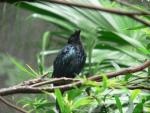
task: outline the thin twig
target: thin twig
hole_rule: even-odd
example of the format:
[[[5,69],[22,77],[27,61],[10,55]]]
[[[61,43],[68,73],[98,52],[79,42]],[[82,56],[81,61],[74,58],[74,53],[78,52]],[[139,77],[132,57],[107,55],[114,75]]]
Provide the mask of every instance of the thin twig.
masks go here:
[[[21,108],[11,103],[5,99],[1,96],[0,97],[0,101],[1,101],[12,108],[22,113],[28,113],[28,112]]]
[[[126,88],[133,89],[141,89],[150,90],[150,87],[142,86],[129,86]]]
[[[122,11],[118,9],[112,9],[104,8],[100,6],[93,6],[89,4],[84,5],[86,4],[81,4],[72,2],[68,2],[63,0],[42,0],[44,1],[52,3],[61,4],[61,5],[72,6],[76,7],[89,9],[93,10],[97,10],[110,13],[121,15],[149,15],[149,14],[141,12],[134,12]]]
[[[133,15],[129,17],[145,25],[150,27],[150,22],[143,19],[135,15]]]
[[[140,79],[145,79],[149,80],[150,78],[149,76],[145,76],[147,77],[138,77],[127,82],[127,84],[129,84]]]
[[[125,75],[126,74],[133,73],[141,71],[146,68],[150,66],[150,60],[149,60],[147,61],[143,64],[143,65],[132,68],[128,68],[115,72],[113,72],[106,74],[108,77],[108,78],[112,78],[120,75]],[[94,80],[98,81],[100,77],[99,78],[99,74],[98,76],[96,75],[94,76],[93,76],[88,79],[93,80]]]
[[[45,78],[46,77],[47,77],[49,73],[46,73],[37,78],[30,80],[24,81],[21,83],[15,86],[27,86],[32,85],[38,83],[40,83],[46,81]]]
[[[70,82],[76,81],[77,81],[77,80],[70,78],[63,77],[61,78],[55,78],[45,81],[41,82],[31,85],[31,87],[35,87],[42,86],[48,84],[58,84],[56,83],[60,84],[63,84],[65,80],[65,84],[72,83]]]
[[[123,5],[133,9],[137,11],[143,12],[144,13],[150,15],[150,13],[149,12],[135,6],[123,0],[112,0],[115,1]]]

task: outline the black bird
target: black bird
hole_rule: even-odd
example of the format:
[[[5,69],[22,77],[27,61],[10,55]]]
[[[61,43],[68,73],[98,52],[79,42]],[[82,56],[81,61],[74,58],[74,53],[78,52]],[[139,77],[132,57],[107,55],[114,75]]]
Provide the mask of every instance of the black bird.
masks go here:
[[[53,65],[54,69],[52,76],[54,78],[64,77],[73,78],[78,74],[80,73],[84,66],[86,59],[86,55],[80,39],[80,30],[76,30],[70,37],[68,40],[68,44],[60,51],[55,60]]]
[[[54,61],[54,65],[53,63],[54,70],[52,76],[54,78],[64,77],[73,78],[78,74],[80,73],[84,66],[86,59],[86,55],[84,49],[80,40],[80,30],[76,30],[70,37],[68,40],[68,44],[59,52],[55,60]],[[59,113],[61,113],[61,111],[59,107],[57,99],[56,100],[56,107]],[[57,86],[57,84],[54,84],[54,86]]]

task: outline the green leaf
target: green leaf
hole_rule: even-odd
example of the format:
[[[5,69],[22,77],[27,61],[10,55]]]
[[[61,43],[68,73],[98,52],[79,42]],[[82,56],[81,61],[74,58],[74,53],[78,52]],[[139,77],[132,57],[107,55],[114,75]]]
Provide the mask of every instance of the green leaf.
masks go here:
[[[59,89],[55,89],[56,100],[58,103],[60,109],[62,113],[64,113],[65,109],[65,106],[63,97],[61,91]]]
[[[43,36],[42,47],[42,51],[45,51],[48,45],[49,41],[48,39],[49,39],[50,32],[48,31],[46,32],[45,32]]]
[[[139,25],[141,26],[137,26],[124,29],[125,30],[140,30],[148,27],[144,26],[145,25]]]
[[[131,94],[130,99],[133,101],[139,94],[140,92],[141,94],[141,90],[140,89],[136,89],[132,91]]]
[[[43,60],[43,56],[39,54],[37,56],[37,60],[39,71],[40,74],[43,74],[44,72],[44,67]]]
[[[46,51],[42,51],[41,50],[40,55],[44,55],[45,56],[58,53],[60,50],[50,50]]]
[[[131,74],[126,74],[124,78],[125,81],[127,81],[132,77],[134,76]]]
[[[34,75],[38,76],[39,75],[30,65],[26,64],[29,69],[31,70]]]
[[[81,97],[83,98],[75,99],[75,102],[74,100],[72,107],[73,105],[73,109],[76,109],[82,106],[89,105],[92,101],[92,99],[88,97]]]
[[[143,111],[143,103],[138,103],[135,107],[133,111],[133,113],[142,113]]]
[[[70,100],[72,100],[76,98],[76,97],[81,95],[82,93],[82,91],[81,90],[76,88],[77,89],[74,89],[67,91],[69,101]]]
[[[103,75],[103,85],[102,85],[105,90],[108,86],[108,79],[106,75]]]
[[[108,79],[106,75],[102,74],[103,77],[102,86],[99,91],[100,92],[102,92],[106,90],[108,86]]]
[[[116,104],[118,108],[120,113],[123,113],[122,106],[121,102],[118,96],[116,94],[115,96]]]
[[[37,60],[39,69],[40,70],[40,74],[44,74],[45,64],[44,66],[45,62],[45,55],[44,54],[40,54],[40,52],[37,56]],[[50,37],[48,37],[50,33],[51,32],[46,32],[43,34],[42,47],[42,51],[43,53],[46,49],[49,43],[48,38]]]
[[[150,54],[150,50],[143,48],[139,48],[139,51],[146,55]]]
[[[96,86],[99,87],[99,84],[95,81],[93,81],[85,79],[84,81],[84,85],[96,87]]]
[[[30,72],[31,71],[29,71],[23,66],[21,65],[23,64],[21,64],[16,60],[12,57],[10,55],[9,58],[13,64],[15,64],[18,68],[24,72],[25,72],[30,75],[33,76],[35,76],[35,74]]]

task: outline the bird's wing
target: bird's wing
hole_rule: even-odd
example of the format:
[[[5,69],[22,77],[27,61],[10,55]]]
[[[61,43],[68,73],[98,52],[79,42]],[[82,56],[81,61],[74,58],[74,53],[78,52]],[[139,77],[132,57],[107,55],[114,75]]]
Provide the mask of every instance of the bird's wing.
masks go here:
[[[75,48],[73,46],[69,45],[67,45],[67,47],[66,45],[58,55],[56,58],[56,61],[55,59],[54,64],[57,63],[59,63],[63,65],[63,64],[67,64],[71,62],[75,56],[76,55]]]
[[[77,62],[75,61],[74,61],[76,56],[76,52],[75,47],[71,46],[72,45],[68,45],[64,47],[60,52],[56,58],[54,62],[54,77],[56,73],[57,74],[58,74],[62,72],[64,68],[68,68],[71,64],[72,66],[77,64],[73,64]]]

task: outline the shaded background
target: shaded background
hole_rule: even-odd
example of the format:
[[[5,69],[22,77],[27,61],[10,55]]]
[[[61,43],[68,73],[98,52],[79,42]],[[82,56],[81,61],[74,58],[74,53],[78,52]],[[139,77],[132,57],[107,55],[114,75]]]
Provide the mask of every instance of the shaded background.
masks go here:
[[[0,88],[6,87],[12,84],[16,84],[24,79],[28,79],[30,77],[23,76],[24,74],[23,72],[22,75],[17,75],[18,70],[9,60],[8,55],[15,57],[18,60],[23,63],[28,64],[34,68],[35,69],[37,69],[37,64],[36,57],[37,53],[41,50],[41,42],[43,34],[45,31],[56,30],[57,28],[48,22],[36,19],[34,20],[29,16],[33,13],[28,11],[17,8],[13,5],[12,5],[5,3],[0,3]],[[0,113],[10,113],[15,112],[14,110],[0,102]],[[53,58],[47,62],[50,66],[52,62],[54,57],[52,56],[51,55],[49,59]],[[52,46],[55,47],[55,46],[59,47],[57,43]],[[53,39],[53,41],[57,41],[57,39]]]

